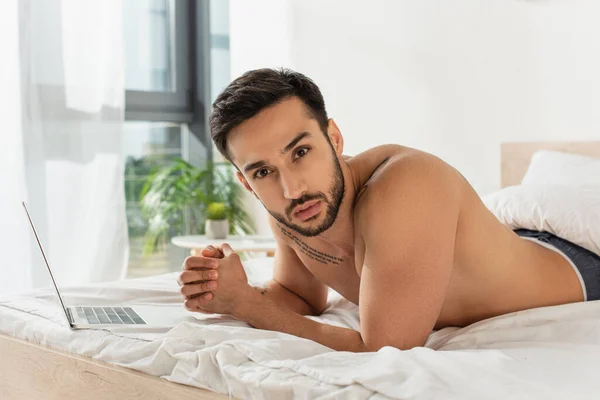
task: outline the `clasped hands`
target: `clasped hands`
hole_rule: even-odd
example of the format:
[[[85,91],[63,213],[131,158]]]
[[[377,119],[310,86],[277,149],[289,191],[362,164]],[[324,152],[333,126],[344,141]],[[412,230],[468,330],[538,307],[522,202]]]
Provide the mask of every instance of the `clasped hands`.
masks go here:
[[[186,258],[182,266],[183,270],[180,274],[177,281],[180,286],[180,292],[185,298],[184,306],[188,310],[194,312],[226,314],[234,314],[239,305],[245,301],[247,295],[252,288],[248,285],[247,277],[239,256],[226,242],[219,246],[208,246],[202,249],[199,256],[191,256]]]

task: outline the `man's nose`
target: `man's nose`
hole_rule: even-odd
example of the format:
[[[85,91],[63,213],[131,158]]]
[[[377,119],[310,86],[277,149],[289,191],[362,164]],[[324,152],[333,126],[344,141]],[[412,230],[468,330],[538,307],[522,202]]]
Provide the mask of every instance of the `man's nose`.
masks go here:
[[[300,197],[307,191],[307,187],[305,183],[302,179],[295,178],[288,175],[286,176],[281,173],[281,181],[285,199],[295,199]]]

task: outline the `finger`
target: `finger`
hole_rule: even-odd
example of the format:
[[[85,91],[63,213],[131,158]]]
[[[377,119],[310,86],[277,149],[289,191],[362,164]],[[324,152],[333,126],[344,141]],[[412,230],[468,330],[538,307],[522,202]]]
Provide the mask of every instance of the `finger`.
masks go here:
[[[201,296],[196,299],[195,300],[198,308],[206,305],[210,303],[214,298],[214,293],[210,292],[208,292]]]
[[[201,293],[200,293],[188,296],[183,296],[186,300],[195,299],[199,298],[199,297],[212,292],[203,292]]]
[[[195,283],[200,281],[204,281],[217,280],[219,275],[217,270],[210,269],[206,269],[202,270],[187,270],[181,273],[178,280],[179,285],[181,286],[185,284]]]
[[[204,305],[211,301],[213,298],[213,294],[211,293],[205,293],[204,295],[198,298],[194,299],[189,299],[184,302],[184,307],[190,311],[197,312],[209,313],[209,312],[202,310],[198,308],[199,306]]]
[[[222,250],[225,257],[226,257],[234,253],[233,249],[231,247],[228,243],[223,243],[222,246]]]
[[[187,270],[197,268],[218,268],[219,262],[217,259],[208,257],[196,256],[190,256],[185,259],[183,264],[184,268],[182,269]]]
[[[222,252],[217,249],[211,250],[206,249],[202,249],[202,250],[200,253],[201,256],[217,259],[219,259],[224,257]]]
[[[180,289],[180,293],[186,298],[192,296],[212,291],[217,289],[218,285],[218,281],[210,281],[206,282],[192,284],[187,284],[183,285]]]
[[[214,297],[213,293],[207,292],[209,293],[205,293],[201,296],[200,296],[193,298],[189,298],[184,301],[184,306],[192,311],[196,311],[200,305],[205,305],[211,301]]]
[[[209,245],[202,249],[201,254],[201,255],[209,257],[218,258],[223,258],[223,254],[219,246],[218,246]]]
[[[204,248],[203,248],[200,253],[200,255],[207,257],[215,257],[215,253],[214,249]]]
[[[181,273],[177,281],[180,287],[186,284],[193,284],[216,279],[218,278],[218,274],[216,275],[207,273],[215,270],[209,270],[207,269],[202,271],[194,270],[187,270]],[[217,276],[214,279],[213,276]]]
[[[204,310],[197,307],[193,309],[187,307],[185,308],[189,310],[188,311],[196,312],[204,314],[214,314],[213,312],[207,311]]]

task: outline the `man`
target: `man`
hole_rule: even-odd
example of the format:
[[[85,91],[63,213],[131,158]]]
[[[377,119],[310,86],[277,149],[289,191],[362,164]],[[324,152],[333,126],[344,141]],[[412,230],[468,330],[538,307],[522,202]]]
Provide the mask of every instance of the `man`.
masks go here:
[[[273,279],[263,289],[249,286],[240,259],[229,245],[204,248],[200,256],[187,258],[178,280],[188,311],[231,314],[257,328],[283,332],[310,339],[336,350],[357,352],[376,351],[385,345],[407,350],[424,344],[432,330],[448,326],[464,326],[483,319],[523,309],[583,301],[584,294],[576,272],[569,260],[557,251],[521,237],[500,223],[486,207],[466,180],[453,168],[432,155],[399,145],[378,146],[352,157],[343,155],[343,137],[336,123],[328,118],[321,92],[309,78],[289,70],[262,69],[249,72],[232,82],[215,101],[210,119],[212,139],[219,150],[237,169],[237,177],[247,190],[260,200],[270,215],[270,225],[277,242]],[[321,324],[303,316],[320,314],[326,307],[329,286],[360,307],[360,331]]]

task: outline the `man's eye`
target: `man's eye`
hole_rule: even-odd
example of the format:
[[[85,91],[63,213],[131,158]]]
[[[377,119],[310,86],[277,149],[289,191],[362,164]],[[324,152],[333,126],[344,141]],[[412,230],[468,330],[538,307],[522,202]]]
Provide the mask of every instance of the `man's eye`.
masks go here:
[[[262,178],[268,175],[268,170],[266,169],[260,169],[255,173],[255,177],[258,178]]]
[[[302,148],[296,151],[296,156],[301,157],[305,156],[308,152],[308,148]]]

